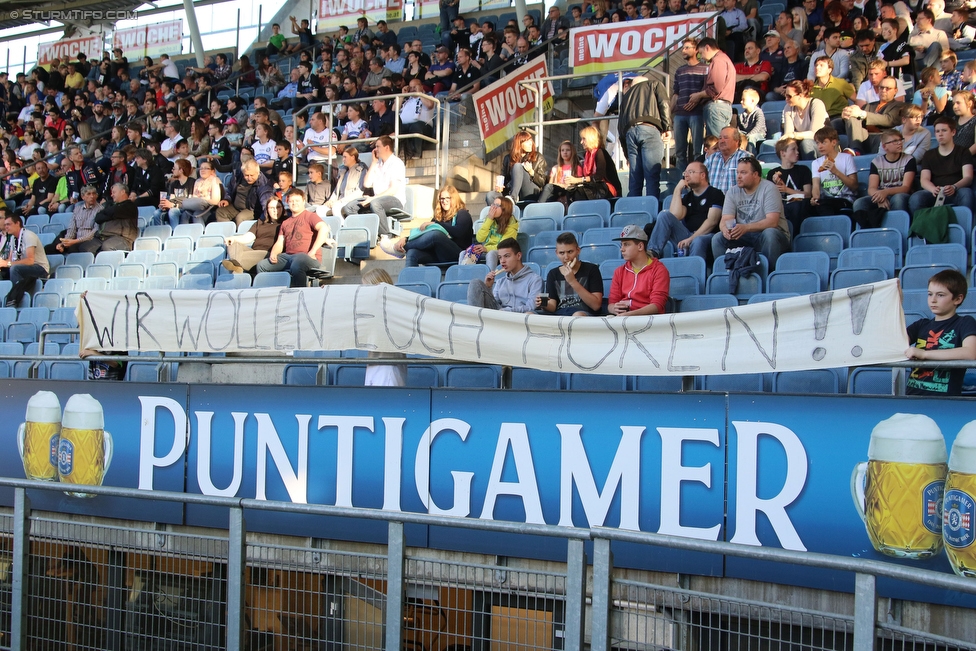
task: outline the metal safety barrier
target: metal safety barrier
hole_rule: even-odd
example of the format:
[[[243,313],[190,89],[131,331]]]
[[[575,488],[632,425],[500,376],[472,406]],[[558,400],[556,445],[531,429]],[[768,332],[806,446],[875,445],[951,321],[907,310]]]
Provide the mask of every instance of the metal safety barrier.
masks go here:
[[[484,649],[688,649],[783,648],[866,651],[878,648],[976,650],[976,644],[878,621],[877,578],[892,579],[976,595],[976,581],[882,562],[604,528],[582,529],[386,511],[213,497],[188,494],[0,479],[0,486],[14,491],[14,509],[0,518],[0,647],[11,649],[232,649],[409,649],[418,651]],[[776,602],[743,599],[689,589],[685,574],[673,585],[658,585],[615,574],[611,545],[632,542],[653,549],[677,549],[855,573],[855,592],[845,612],[823,612]],[[184,504],[191,508],[215,507],[215,522],[227,522],[226,532],[183,530],[156,524],[32,513],[28,491],[65,491],[99,496]],[[411,524],[563,540],[565,562],[543,563],[486,555],[455,555],[424,548],[406,548],[404,531]],[[246,514],[257,511],[371,520],[386,528],[385,545],[330,541],[326,525],[320,538],[290,540],[246,531]]]

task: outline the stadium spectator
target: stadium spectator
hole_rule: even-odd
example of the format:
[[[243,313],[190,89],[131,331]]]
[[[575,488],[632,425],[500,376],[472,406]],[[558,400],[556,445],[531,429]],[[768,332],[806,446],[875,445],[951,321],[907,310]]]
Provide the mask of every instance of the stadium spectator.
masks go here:
[[[420,134],[430,137],[434,135],[433,125],[435,114],[435,103],[433,99],[425,96],[416,95],[403,99],[399,115],[401,136],[408,134]],[[418,138],[402,138],[404,160],[422,157],[424,141]],[[408,85],[409,93],[424,93],[422,81],[418,78],[413,78]]]
[[[639,76],[634,78],[630,89],[621,97],[618,121],[618,129],[621,138],[627,145],[628,160],[631,170],[629,185],[629,196],[639,196],[646,192],[647,196],[659,197],[660,191],[660,173],[664,150],[663,138],[670,138],[671,120],[668,94],[662,84],[655,79]],[[621,196],[618,192],[610,196]]]
[[[798,234],[803,220],[810,212],[810,199],[812,195],[812,172],[809,167],[797,164],[800,159],[800,151],[797,141],[792,138],[782,138],[776,144],[775,149],[781,165],[767,172],[767,179],[775,184],[781,195],[784,207],[784,215],[793,227],[793,233]]]
[[[56,212],[56,209],[49,210],[56,201],[57,178],[51,175],[48,163],[43,160],[39,160],[34,167],[37,176],[31,184],[31,191],[28,200],[20,210],[22,216],[26,216]]]
[[[932,11],[928,8],[919,10],[915,17],[915,28],[909,33],[908,44],[914,49],[916,65],[921,69],[937,65],[943,53],[950,50],[948,39],[946,33],[940,29],[935,28],[934,23],[935,19]]]
[[[920,190],[913,193],[909,201],[910,212],[913,216],[919,209],[934,206],[939,193],[943,195],[946,204],[964,206],[973,209],[973,158],[968,149],[954,144],[953,140],[956,130],[955,121],[947,117],[941,117],[936,120],[934,130],[938,147],[927,152],[922,159],[920,169]]]
[[[893,128],[899,124],[905,104],[894,100],[897,89],[896,79],[886,76],[879,84],[880,101],[870,102],[860,108],[853,105],[845,108],[842,113],[848,140],[848,147],[857,152],[870,152],[877,151],[881,130]]]
[[[647,248],[648,252],[656,258],[662,258],[665,245],[670,241],[679,255],[692,255],[706,259],[712,235],[717,228],[724,203],[724,193],[709,184],[708,171],[704,164],[694,161],[687,165],[671,196],[669,207],[658,214],[650,233]]]
[[[887,68],[885,62],[880,59],[874,59],[867,64],[866,76],[857,89],[857,94],[852,102],[858,107],[862,107],[871,102],[876,102],[880,100],[879,87],[883,79],[887,77]],[[904,86],[900,80],[896,79],[897,89],[894,99],[898,101],[906,101],[906,96]]]
[[[747,87],[756,89],[760,93],[760,97],[765,97],[769,87],[769,83],[773,73],[773,67],[769,61],[764,60],[760,57],[761,51],[758,45],[755,41],[750,40],[745,43],[743,53],[743,61],[735,64],[736,78],[736,97],[741,97],[742,91]]]
[[[758,106],[760,99],[759,91],[752,87],[748,87],[743,90],[741,99],[742,111],[737,114],[737,126],[748,143],[748,151],[755,153],[757,145],[766,138],[767,128],[764,113]]]
[[[887,130],[881,136],[881,144],[882,152],[872,160],[867,191],[867,196],[857,198],[853,205],[854,220],[862,228],[879,228],[888,210],[908,210],[910,197],[917,174],[917,166],[915,158],[902,152],[904,137],[897,130]]]
[[[318,268],[321,263],[322,254],[321,249],[327,242],[330,235],[328,227],[316,213],[306,210],[303,192],[293,188],[285,197],[293,216],[283,222],[276,239],[266,258],[257,263],[256,268],[259,273],[271,271],[287,271],[291,276],[291,287],[307,287],[307,271]]]
[[[169,209],[169,221],[174,228],[177,223],[204,223],[205,215],[212,218],[216,215],[211,209],[215,206],[219,206],[224,197],[223,193],[224,189],[211,162],[207,161],[199,164],[199,178],[194,181],[190,195],[180,201],[167,200],[166,204],[173,204]],[[174,206],[178,211],[174,214]],[[161,201],[160,207],[165,207]]]
[[[66,227],[64,235],[55,243],[55,248],[60,253],[65,254],[82,251],[80,245],[94,237],[97,230],[95,218],[102,208],[98,203],[98,191],[96,187],[90,185],[84,187],[81,191],[81,201],[75,204],[72,212],[72,216]]]
[[[827,215],[850,214],[858,187],[857,171],[853,156],[849,153],[840,151],[838,133],[831,127],[825,127],[814,134],[820,156],[812,163],[813,183],[811,205],[814,214]]]
[[[48,278],[49,264],[38,234],[23,227],[23,217],[14,213],[6,213],[4,226],[7,237],[0,261],[0,269],[4,270],[14,285],[6,295],[5,307],[18,307],[26,289],[27,280]]]
[[[716,41],[711,38],[704,38],[698,44],[697,48],[700,59],[709,66],[703,89],[691,95],[689,104],[684,107],[689,111],[699,104],[703,105],[703,115],[707,134],[718,137],[722,129],[731,123],[732,115],[731,105],[734,97],[736,75],[734,66],[730,58],[720,50]]]
[[[344,213],[342,211],[346,204],[352,203],[364,196],[364,184],[367,168],[359,159],[359,150],[353,146],[347,146],[342,153],[342,164],[338,171],[338,180],[331,195],[324,205],[322,210],[317,210],[321,216],[323,211],[327,214],[331,213],[338,217],[342,217]]]
[[[686,108],[692,94],[699,92],[703,89],[708,70],[707,66],[698,61],[697,48],[697,39],[687,37],[682,44],[681,56],[686,62],[675,71],[674,90],[671,100],[671,105],[676,153],[676,167],[683,170],[687,165],[688,160],[692,160],[701,153],[704,130],[701,104],[696,104],[690,109]],[[691,147],[691,157],[688,152],[689,143]]]
[[[783,114],[783,135],[781,139],[790,138],[796,140],[803,159],[812,160],[815,156],[817,150],[813,137],[816,132],[828,124],[829,117],[825,106],[822,100],[811,96],[812,84],[809,80],[794,80],[786,85],[784,91],[787,106]]]
[[[102,251],[131,251],[135,240],[139,236],[138,215],[138,208],[135,202],[129,198],[130,194],[129,188],[123,184],[117,183],[112,186],[110,191],[111,201],[107,202],[95,218],[95,223],[99,225],[99,231],[90,239],[84,242],[79,242],[78,247],[81,251],[95,253]]]
[[[406,236],[393,241],[380,242],[382,249],[387,253],[399,258],[405,258],[407,267],[433,264],[454,263],[459,259],[460,253],[472,245],[473,233],[473,225],[471,216],[455,186],[443,186],[435,198],[433,210],[433,219],[420,225]]]
[[[842,113],[856,93],[854,87],[847,81],[832,74],[834,62],[829,56],[821,56],[816,59],[810,59],[815,62],[812,68],[814,73],[813,84],[811,91],[811,96],[822,101],[830,119],[839,119]]]
[[[751,154],[739,148],[741,140],[741,135],[735,127],[726,127],[721,131],[717,143],[718,151],[712,154],[707,155],[705,159],[705,165],[708,170],[708,175],[711,184],[725,194],[736,185],[739,162],[746,158],[751,158]]]
[[[976,111],[976,96],[967,91],[957,91],[953,96],[953,112],[957,117],[957,126],[954,141],[956,145],[966,148],[972,154],[976,155],[976,119],[974,119],[974,111]]]
[[[388,136],[380,136],[373,145],[373,158],[365,177],[364,186],[373,189],[373,195],[360,198],[346,204],[342,211],[344,215],[352,214],[358,211],[373,213],[379,215],[379,232],[380,240],[388,239],[392,234],[389,212],[402,211],[405,203],[406,170],[403,161],[396,156],[392,139]]]
[[[272,197],[267,202],[263,213],[264,219],[255,221],[247,233],[225,237],[225,242],[227,249],[227,258],[221,262],[222,266],[232,273],[251,273],[258,263],[264,260],[278,239],[280,232],[280,224],[284,214],[284,208],[282,202],[276,197]]]
[[[493,192],[489,192],[486,197],[486,204],[491,205],[495,198],[503,194],[511,197],[516,203],[522,200],[537,199],[540,192],[545,183],[548,166],[542,153],[536,149],[533,137],[526,131],[519,131],[513,139],[509,154],[503,159],[502,174],[505,180],[505,186],[496,186]]]
[[[241,171],[233,176],[227,189],[226,198],[222,199],[216,212],[216,221],[233,221],[239,224],[243,221],[261,218],[261,212],[268,199],[273,192],[271,185],[254,160],[250,160],[242,164]],[[302,210],[304,210],[304,198],[302,198]]]
[[[135,160],[136,166],[132,177],[131,198],[140,206],[159,207],[160,193],[164,191],[166,182],[164,173],[155,162],[153,154],[147,149],[138,149],[135,154]]]
[[[164,223],[162,218],[165,212],[170,226],[174,227],[180,223],[181,208],[182,202],[193,195],[195,180],[190,177],[191,168],[189,162],[184,159],[174,164],[174,170],[171,180],[167,183],[165,195],[159,202],[159,208],[154,215],[153,224],[159,224]],[[210,166],[209,162],[204,165]]]
[[[529,313],[535,310],[538,295],[543,291],[543,279],[534,271],[522,263],[521,247],[513,237],[500,241],[497,248],[498,262],[502,269],[492,267],[484,279],[472,279],[468,287],[467,302],[468,306],[518,313]]]
[[[537,296],[536,309],[541,312],[563,316],[597,316],[602,312],[603,290],[603,280],[598,266],[580,260],[580,248],[574,232],[565,232],[556,237],[556,255],[561,265],[550,270],[546,279],[545,292]]]
[[[670,283],[670,276],[665,265],[649,254],[646,249],[648,238],[644,230],[636,225],[627,225],[614,241],[620,242],[621,256],[625,262],[614,271],[610,287],[608,310],[609,314],[615,316],[635,316],[661,314],[665,312]]]

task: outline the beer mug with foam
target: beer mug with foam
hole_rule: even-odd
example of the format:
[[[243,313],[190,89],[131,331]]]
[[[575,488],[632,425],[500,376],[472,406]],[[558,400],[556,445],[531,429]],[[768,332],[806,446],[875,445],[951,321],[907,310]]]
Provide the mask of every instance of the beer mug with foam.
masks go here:
[[[939,552],[942,546],[942,504],[947,465],[947,454],[944,438],[937,424],[928,416],[899,413],[877,424],[872,431],[867,462],[858,464],[852,473],[851,490],[855,506],[866,527],[867,533],[874,548],[885,555],[901,558],[916,559],[928,558]]]
[[[956,574],[968,577],[976,577],[976,545],[973,540],[976,535],[976,421],[972,421],[964,426],[955,439],[950,456],[945,491],[943,511],[943,536],[946,553],[952,567]]]
[[[58,454],[58,473],[62,482],[97,486],[101,484],[111,462],[113,448],[111,435],[104,430],[104,418],[101,404],[89,394],[77,394],[70,397],[65,406],[64,410]],[[88,493],[68,493],[80,497],[91,497]]]
[[[57,458],[61,425],[61,409],[59,399],[54,393],[47,391],[39,391],[29,399],[24,422],[19,425],[17,436],[18,448],[23,462],[26,478],[35,480],[58,481]]]

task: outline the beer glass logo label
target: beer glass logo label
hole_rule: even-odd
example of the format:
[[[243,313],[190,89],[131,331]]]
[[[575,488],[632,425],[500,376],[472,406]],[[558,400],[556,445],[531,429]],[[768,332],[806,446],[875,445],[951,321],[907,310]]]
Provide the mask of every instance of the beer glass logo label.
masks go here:
[[[937,534],[941,533],[942,529],[943,496],[944,490],[944,481],[935,481],[926,486],[923,492],[923,507],[922,522],[924,527],[931,532]]]
[[[49,444],[49,457],[52,468],[58,468],[58,461],[60,437],[60,432],[56,435],[51,437]]]
[[[971,496],[961,490],[948,490],[944,499],[943,536],[945,543],[954,548],[963,548],[972,544],[976,535],[976,504]]]
[[[63,475],[67,475],[71,474],[73,467],[74,447],[71,441],[65,439],[61,439],[58,449],[57,464],[59,474]]]

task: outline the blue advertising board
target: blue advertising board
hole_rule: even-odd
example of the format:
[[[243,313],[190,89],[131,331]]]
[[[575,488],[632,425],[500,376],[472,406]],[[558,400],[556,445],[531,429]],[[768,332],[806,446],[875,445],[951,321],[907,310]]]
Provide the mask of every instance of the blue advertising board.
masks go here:
[[[975,520],[966,510],[972,498],[954,487],[951,513],[941,511],[947,452],[973,412],[971,400],[763,395],[540,392],[12,381],[3,383],[6,430],[0,472],[6,477],[89,478],[81,482],[153,490],[576,527],[600,526],[885,561],[941,572],[953,572],[943,549],[943,522],[949,523],[954,554],[970,554],[959,532]],[[635,545],[614,545],[614,562],[621,567],[760,580],[843,591],[854,588],[851,575]],[[227,522],[222,509],[81,497],[31,490],[35,507],[60,512],[215,527]],[[566,542],[442,527],[408,526],[407,545],[543,559],[562,559]],[[247,527],[253,531],[366,542],[385,542],[387,525],[377,521],[331,518],[248,510]],[[962,605],[974,600],[912,586],[911,599]],[[879,592],[904,598],[908,586],[881,581]],[[61,438],[53,437],[52,395],[56,401]],[[903,465],[883,451],[911,450]],[[917,454],[923,441],[938,454]]]

